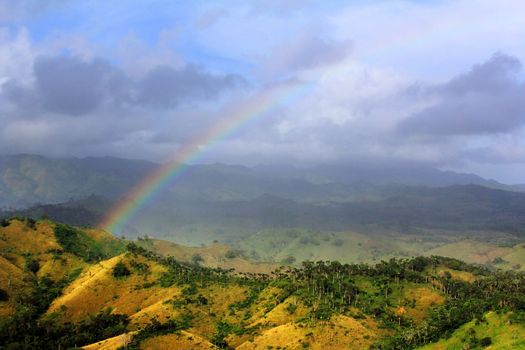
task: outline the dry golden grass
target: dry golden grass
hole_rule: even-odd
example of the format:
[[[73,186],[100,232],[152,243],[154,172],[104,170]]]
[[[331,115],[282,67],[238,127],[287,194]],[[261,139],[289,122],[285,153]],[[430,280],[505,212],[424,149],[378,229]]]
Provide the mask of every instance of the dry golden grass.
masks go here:
[[[250,326],[262,325],[266,324],[273,325],[280,325],[288,323],[294,320],[302,317],[306,315],[309,310],[301,303],[297,297],[290,297],[286,299],[286,300],[279,304],[261,317],[255,320]],[[297,306],[296,312],[291,313],[286,309],[291,303]]]
[[[54,226],[50,222],[44,221],[37,222],[35,230],[27,226],[25,222],[17,220],[11,220],[10,225],[0,229],[2,239],[0,241],[0,251],[3,251],[7,249],[18,254],[26,253],[35,254],[45,253],[49,249],[57,249],[61,248],[55,239],[54,230]]]
[[[168,349],[187,350],[203,350],[218,349],[218,348],[202,337],[190,333],[182,330],[179,334],[172,334],[159,336],[150,338],[141,343],[141,349],[148,350],[164,350]]]
[[[242,350],[265,349],[265,350],[271,347],[276,348],[280,347],[283,348],[295,349],[300,348],[300,346],[306,337],[305,329],[301,328],[296,324],[292,323],[281,325],[265,331],[261,334],[237,346],[236,349]]]
[[[475,281],[476,279],[476,275],[475,277],[472,273],[465,271],[459,271],[448,268],[441,268],[438,270],[438,274],[443,277],[446,272],[450,273],[452,279],[458,280],[471,283]]]
[[[188,305],[187,310],[195,317],[192,323],[192,327],[188,330],[192,333],[208,339],[215,333],[217,321],[223,320],[234,323],[238,321],[238,317],[234,314],[230,314],[228,306],[236,302],[245,298],[245,294],[246,288],[241,286],[235,285],[224,286],[220,285],[213,285],[199,291],[199,293],[209,300],[208,305]]]
[[[420,287],[418,288],[412,288],[408,289],[405,293],[405,298],[409,300],[415,300],[415,306],[406,309],[406,316],[407,316],[414,320],[417,324],[423,321],[428,314],[429,309],[434,306],[442,304],[445,302],[445,298],[440,294],[436,291],[428,287]]]
[[[162,308],[162,302],[171,299],[180,294],[180,289],[176,287],[164,288],[157,285],[147,288],[140,287],[147,281],[156,281],[165,268],[153,262],[148,261],[141,257],[133,257],[129,254],[123,254],[91,266],[87,269],[69,286],[64,290],[63,295],[55,300],[49,309],[47,313],[60,311],[64,319],[77,321],[89,315],[93,315],[107,308],[112,308],[114,313],[130,315],[132,323],[139,325],[146,323],[153,316],[167,317],[167,309]],[[133,272],[131,276],[123,278],[115,278],[112,274],[112,269],[121,260],[130,267],[130,260],[145,263],[150,267],[151,275],[146,277]],[[148,312],[140,312],[146,308]]]
[[[203,259],[201,265],[213,268],[220,267],[226,269],[234,269],[238,272],[249,273],[270,273],[280,266],[274,263],[258,263],[252,262],[240,257],[229,259],[225,257],[226,253],[232,249],[230,246],[222,244],[213,244],[203,247],[189,247],[166,241],[155,239],[149,239],[146,241],[139,241],[138,243],[145,248],[163,256],[172,256],[180,261],[191,262],[194,256],[198,255]]]
[[[112,235],[105,231],[100,229],[88,228],[84,228],[83,230],[87,235],[93,239],[98,242],[108,240],[114,240],[114,238]]]
[[[9,226],[0,228],[0,288],[8,292],[11,299],[7,302],[0,302],[0,317],[13,314],[16,296],[31,292],[31,280],[35,276],[25,268],[26,260],[25,254],[29,254],[40,263],[40,268],[36,276],[41,277],[46,276],[56,280],[62,279],[72,270],[86,265],[83,261],[67,253],[62,254],[59,259],[54,259],[48,249],[61,249],[55,238],[53,224],[47,221],[40,221],[36,223],[35,229],[29,228],[25,222],[12,219]]]
[[[247,322],[253,324],[260,319],[263,318],[268,311],[266,305],[277,305],[276,297],[278,296],[281,291],[281,289],[271,286],[262,291],[257,299],[250,308],[251,314],[252,312],[252,317]]]
[[[150,323],[151,319],[154,318],[161,322],[165,322],[171,318],[175,318],[179,315],[179,311],[174,309],[172,305],[165,302],[173,298],[174,294],[169,293],[167,297],[162,298],[158,301],[153,304],[143,308],[139,311],[130,316],[133,327],[142,327]],[[175,295],[180,294],[176,293]]]
[[[135,332],[132,332],[123,334],[92,344],[83,347],[82,349],[87,350],[114,350],[119,347],[127,345],[131,340]]]
[[[0,302],[0,317],[5,317],[11,315],[15,312],[15,300],[17,295],[29,292],[30,288],[27,282],[26,283],[23,279],[24,274],[22,269],[1,256],[0,257],[0,288],[7,292],[9,296],[9,300],[5,302]]]
[[[59,280],[64,277],[70,272],[78,268],[84,268],[89,265],[81,259],[71,254],[67,253],[62,253],[59,259],[53,258],[52,254],[43,254],[39,255],[38,259],[40,263],[40,268],[37,274],[39,278],[46,276],[54,280]]]
[[[316,350],[365,349],[369,347],[377,338],[378,333],[376,324],[370,320],[365,320],[359,321],[353,318],[341,315],[332,318],[332,320],[324,322],[320,322],[313,326],[293,323],[292,322],[275,327],[265,331],[240,345],[235,349],[242,350],[249,350],[274,348],[291,349],[300,349],[307,348]]]

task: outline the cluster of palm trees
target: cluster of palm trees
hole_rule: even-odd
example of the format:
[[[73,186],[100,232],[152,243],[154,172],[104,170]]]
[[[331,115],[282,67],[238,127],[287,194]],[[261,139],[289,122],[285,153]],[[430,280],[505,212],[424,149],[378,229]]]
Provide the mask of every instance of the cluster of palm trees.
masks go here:
[[[139,247],[132,243],[127,248],[133,254],[139,254],[166,266],[170,269],[166,277],[167,285],[174,284],[200,283],[200,287],[212,283],[237,283],[250,286],[255,291],[242,306],[255,302],[259,292],[269,285],[277,286],[281,293],[275,297],[276,305],[292,295],[297,296],[303,304],[311,308],[310,319],[328,319],[332,313],[344,313],[356,308],[384,322],[386,326],[396,330],[396,335],[380,346],[384,349],[406,349],[427,343],[475,318],[482,318],[484,313],[490,310],[525,312],[525,274],[517,272],[491,271],[483,267],[467,264],[455,259],[440,257],[420,257],[409,259],[393,259],[381,262],[373,266],[364,264],[342,264],[336,261],[306,261],[300,266],[281,267],[271,274],[251,273],[235,273],[232,269],[208,268],[192,264],[184,264],[171,257],[163,257]],[[424,322],[416,326],[409,319],[405,320],[403,315],[396,315],[394,306],[400,301],[392,297],[397,288],[401,289],[409,282],[428,286],[446,296],[446,302],[431,309],[429,316]],[[470,283],[454,277],[443,270],[471,272],[474,278]],[[367,280],[372,288],[363,288],[358,281]]]

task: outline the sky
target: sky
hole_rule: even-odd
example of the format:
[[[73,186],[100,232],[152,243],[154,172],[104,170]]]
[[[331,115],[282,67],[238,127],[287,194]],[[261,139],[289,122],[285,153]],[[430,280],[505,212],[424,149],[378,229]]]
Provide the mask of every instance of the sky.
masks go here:
[[[349,163],[365,159],[383,162],[418,162],[444,169],[474,173],[506,183],[525,183],[525,4],[522,0],[340,1],[291,0],[143,1],[0,0],[0,154],[33,153],[56,157],[114,156],[163,162],[170,160],[177,150],[243,107],[275,91],[287,91],[271,101],[262,115],[247,115],[243,123],[219,138],[204,140],[199,161],[254,165],[262,163],[310,164]]]

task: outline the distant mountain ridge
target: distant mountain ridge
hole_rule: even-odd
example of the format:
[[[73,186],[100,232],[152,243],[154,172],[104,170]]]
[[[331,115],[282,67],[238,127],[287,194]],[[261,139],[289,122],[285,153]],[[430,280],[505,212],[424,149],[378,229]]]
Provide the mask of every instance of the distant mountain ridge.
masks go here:
[[[10,156],[0,156],[0,207],[25,207],[40,203],[44,204],[64,202],[70,199],[77,199],[86,197],[93,194],[109,198],[115,198],[123,194],[138,181],[154,169],[157,165],[149,162],[106,157],[100,158],[72,158],[56,159],[35,155],[12,155]]]
[[[242,200],[253,199],[265,194],[269,194],[302,202],[325,202],[370,199],[381,197],[381,193],[393,186],[417,186],[438,187],[473,184],[493,188],[515,191],[524,187],[504,185],[492,180],[487,180],[475,175],[443,171],[419,164],[381,164],[360,162],[355,164],[318,166],[309,168],[298,168],[291,166],[280,166],[260,165],[252,168],[238,165],[215,164],[190,166],[185,176],[177,182],[177,186],[173,187],[168,190],[182,196],[215,200]],[[54,159],[36,155],[9,155],[0,157],[0,207],[24,208],[37,204],[61,203],[72,199],[80,199],[93,195],[115,201],[160,165],[152,162],[108,157],[69,158]]]
[[[452,171],[443,171],[425,164],[410,162],[399,162],[381,163],[366,161],[357,161],[353,163],[320,165],[308,168],[299,168],[291,166],[263,165],[254,168],[262,173],[296,178],[300,177],[315,182],[333,182],[345,184],[367,183],[377,185],[383,185],[396,184],[414,186],[443,187],[455,185],[467,185],[471,184],[495,188],[500,188],[510,190],[513,186],[502,184],[494,180],[484,178],[475,174],[460,173]]]

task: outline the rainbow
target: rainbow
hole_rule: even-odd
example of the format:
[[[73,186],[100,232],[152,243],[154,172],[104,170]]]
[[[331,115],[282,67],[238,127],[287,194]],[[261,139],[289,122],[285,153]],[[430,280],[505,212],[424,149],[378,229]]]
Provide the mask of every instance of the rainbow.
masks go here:
[[[195,161],[214,145],[226,138],[252,120],[264,115],[277,106],[286,104],[292,99],[304,96],[315,84],[311,82],[307,84],[290,83],[279,86],[255,97],[249,102],[238,107],[201,134],[178,150],[172,160],[160,167],[131,190],[109,213],[99,225],[101,227],[113,233],[119,232],[132,216],[155,196],[159,190],[179,176],[185,171],[191,163]],[[457,30],[461,23],[457,21],[450,21],[446,25],[442,25],[404,34],[389,38],[383,42],[379,42],[364,52],[365,57],[373,60],[376,54],[381,54],[394,49],[398,49],[409,43],[418,43],[432,36],[446,35]],[[331,69],[322,74],[320,82],[340,73],[340,69]]]
[[[229,112],[216,123],[186,144],[179,148],[171,160],[158,168],[145,178],[129,192],[110,210],[108,215],[98,225],[111,233],[120,233],[131,217],[158,194],[162,188],[176,179],[194,162],[213,146],[255,119],[265,115],[276,107],[287,104],[294,100],[303,96],[313,85],[294,82],[284,84],[274,87],[242,104],[234,110]]]

